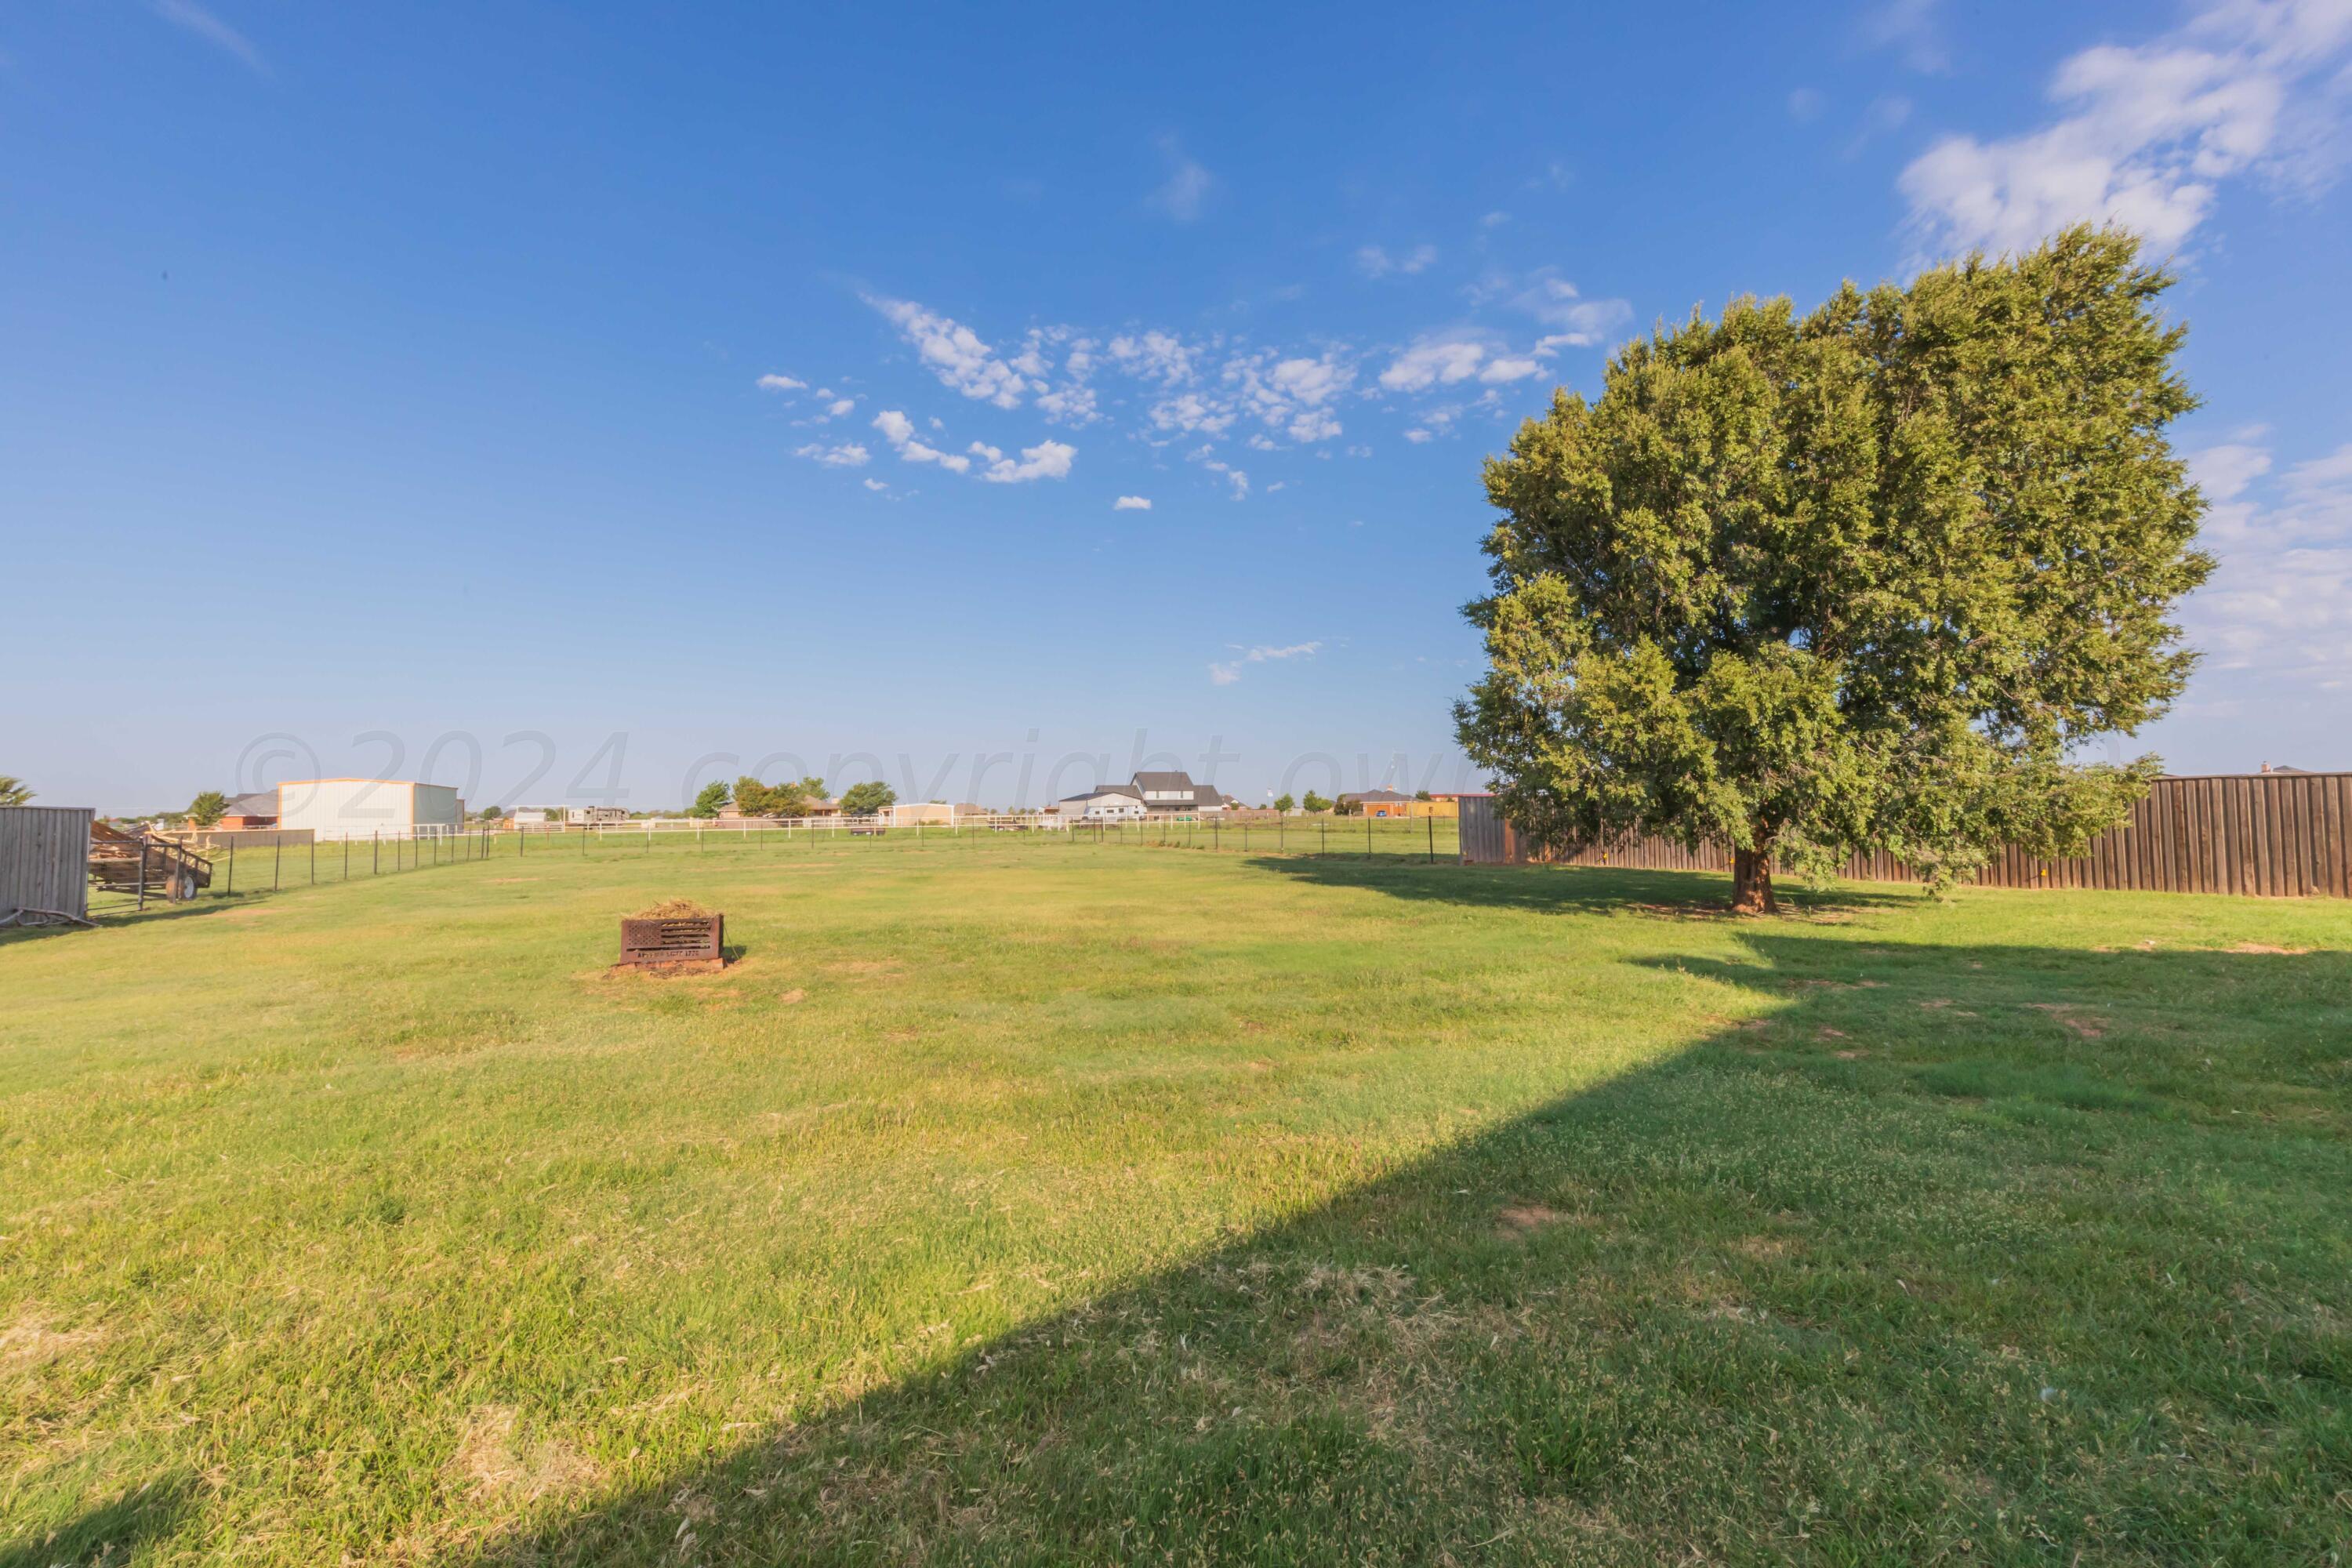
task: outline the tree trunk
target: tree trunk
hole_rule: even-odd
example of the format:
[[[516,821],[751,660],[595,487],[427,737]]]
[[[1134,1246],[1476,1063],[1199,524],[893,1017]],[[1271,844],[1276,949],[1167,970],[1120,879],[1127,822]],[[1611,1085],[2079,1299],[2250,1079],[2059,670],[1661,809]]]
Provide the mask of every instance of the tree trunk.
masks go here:
[[[1769,842],[1759,838],[1757,847],[1735,849],[1733,872],[1734,883],[1732,908],[1737,914],[1771,914],[1779,911],[1772,886]]]

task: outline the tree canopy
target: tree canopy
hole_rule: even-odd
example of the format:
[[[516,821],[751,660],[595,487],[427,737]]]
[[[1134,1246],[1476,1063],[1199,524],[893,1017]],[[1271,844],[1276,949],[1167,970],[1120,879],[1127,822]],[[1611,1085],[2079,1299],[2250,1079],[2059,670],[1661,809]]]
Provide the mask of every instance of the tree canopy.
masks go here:
[[[217,825],[226,814],[227,799],[222,792],[215,790],[205,790],[195,795],[187,809],[186,817],[198,827],[211,827]]]
[[[814,776],[767,784],[748,774],[737,779],[734,788],[734,802],[746,816],[796,817],[808,816],[814,805],[824,798],[823,779]]]
[[[34,792],[15,775],[0,775],[0,806],[25,805],[34,798]]]
[[[1613,355],[1597,401],[1562,391],[1485,470],[1487,495],[1504,516],[1486,542],[1493,591],[1465,610],[1485,635],[1490,669],[1455,710],[1465,751],[1498,775],[1498,805],[1528,837],[1565,847],[1638,832],[1732,847],[1740,906],[1770,907],[1770,864],[1818,869],[1866,845],[1887,848],[1941,883],[1969,874],[2002,842],[2046,855],[2071,853],[2121,817],[2158,764],[2077,765],[2069,756],[2086,739],[2132,732],[2167,710],[2190,672],[2171,609],[2212,567],[2192,543],[2204,506],[2165,433],[2196,401],[2173,367],[2183,332],[2156,309],[2171,275],[2140,263],[2132,236],[2083,226],[2015,258],[1974,257],[1865,291],[1849,283],[1801,319],[1787,300],[1735,300],[1714,322],[1698,313]]]
[[[886,784],[876,780],[854,784],[843,793],[839,801],[840,811],[846,816],[868,816],[888,809],[896,801],[895,791]]]
[[[722,808],[730,803],[730,794],[729,786],[722,782],[713,781],[701,787],[694,802],[687,809],[685,814],[688,818],[705,819],[715,818]]]

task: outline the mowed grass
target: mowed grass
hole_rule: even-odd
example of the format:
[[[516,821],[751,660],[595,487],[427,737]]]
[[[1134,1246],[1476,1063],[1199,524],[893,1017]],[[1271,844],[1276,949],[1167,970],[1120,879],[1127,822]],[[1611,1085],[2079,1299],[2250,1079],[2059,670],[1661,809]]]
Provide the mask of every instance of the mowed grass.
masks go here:
[[[892,845],[496,859],[0,942],[0,1563],[1425,1563],[2342,1561],[2352,1529],[2352,908],[2176,897],[1843,889],[1769,921],[1710,918],[1710,878],[990,843],[910,854]],[[724,909],[738,963],[672,981],[607,974],[619,914],[673,893]]]

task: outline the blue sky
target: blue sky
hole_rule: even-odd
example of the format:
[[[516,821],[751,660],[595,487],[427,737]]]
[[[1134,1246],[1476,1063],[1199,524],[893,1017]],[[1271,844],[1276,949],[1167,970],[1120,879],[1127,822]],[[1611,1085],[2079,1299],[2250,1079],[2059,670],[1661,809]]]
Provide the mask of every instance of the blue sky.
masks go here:
[[[2221,572],[2186,615],[2207,667],[2146,744],[2183,771],[2352,764],[2352,380],[2344,111],[2352,94],[2352,4],[1950,5],[1921,0],[1822,7],[1175,7],[1140,17],[1092,7],[312,6],[277,0],[95,0],[16,9],[0,23],[0,616],[9,635],[0,762],[53,802],[124,812],[300,773],[425,773],[483,799],[678,801],[697,780],[743,769],[886,776],[906,796],[1034,801],[1171,759],[1251,800],[1276,787],[1470,786],[1447,710],[1479,661],[1457,607],[1482,588],[1480,462],[1560,384],[1594,391],[1607,349],[1656,321],[1743,292],[1818,297],[1972,245],[2017,246],[2074,216],[2122,216],[2178,262],[2189,374],[2209,405],[2179,431],[2210,489]]]

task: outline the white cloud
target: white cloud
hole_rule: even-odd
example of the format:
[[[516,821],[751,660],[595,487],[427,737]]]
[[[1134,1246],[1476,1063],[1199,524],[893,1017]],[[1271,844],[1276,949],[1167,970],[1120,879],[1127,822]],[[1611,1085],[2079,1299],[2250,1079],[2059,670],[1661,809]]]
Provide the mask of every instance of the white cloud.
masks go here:
[[[1436,261],[1438,254],[1433,245],[1421,244],[1407,252],[1392,255],[1381,246],[1370,244],[1360,247],[1354,255],[1359,268],[1370,278],[1377,279],[1391,274],[1416,275],[1425,270]]]
[[[946,453],[929,446],[916,437],[912,423],[901,410],[882,410],[871,423],[890,444],[904,462],[936,464],[950,471],[963,473],[970,471],[971,465],[970,458],[961,455]]]
[[[1078,427],[1097,422],[1101,417],[1095,391],[1082,384],[1070,384],[1038,394],[1034,400],[1036,406],[1054,422]]]
[[[1479,374],[1479,381],[1487,384],[1504,384],[1539,374],[1541,367],[1536,359],[1497,357],[1491,360]]]
[[[827,447],[818,444],[809,444],[795,449],[795,455],[830,467],[861,467],[868,462],[870,455],[865,445],[845,444]]]
[[[1168,180],[1151,194],[1150,204],[1181,223],[1196,219],[1215,180],[1202,165],[1184,153],[1175,137],[1162,137],[1160,145],[1170,169]]]
[[[1433,432],[1424,427],[1415,426],[1403,431],[1404,439],[1413,444],[1424,444],[1433,439]]]
[[[2208,500],[2209,509],[2202,530],[2209,542],[2231,543],[2246,538],[2256,509],[2244,494],[2252,484],[2271,469],[2272,457],[2266,448],[2246,442],[2232,442],[2206,448],[2189,457],[2189,476]]]
[[[2257,670],[2267,686],[2282,681],[2341,690],[2352,680],[2352,442],[2289,468],[2275,486],[2282,500],[2273,506],[2256,505],[2249,494],[2272,468],[2271,453],[2261,446],[2241,439],[2190,455],[2191,473],[2211,503],[2204,540],[2221,557],[2215,574],[2184,606],[2183,621],[2192,643],[2208,652],[2208,668],[2219,671]]]
[[[1123,495],[1117,498],[1114,503],[1114,510],[1140,510],[1147,511],[1152,510],[1152,501],[1143,496]]]
[[[887,482],[868,477],[862,481],[865,488],[872,491],[887,491],[889,488]]]
[[[990,449],[992,460],[982,478],[991,482],[1015,483],[1067,477],[1076,455],[1075,447],[1048,440],[1021,450],[1022,461],[1016,464]]]
[[[1505,293],[1510,305],[1553,331],[1539,341],[1535,351],[1541,357],[1562,346],[1599,346],[1631,323],[1631,303],[1619,298],[1586,299],[1573,283],[1547,268],[1536,270],[1516,284],[1490,279],[1485,288]]]
[[[1154,404],[1149,414],[1154,426],[1163,431],[1185,434],[1220,435],[1231,426],[1237,416],[1229,404],[1189,392]]]
[[[855,400],[851,398],[841,398],[828,405],[827,415],[832,417],[840,417],[847,415],[854,409]]]
[[[1309,443],[1331,438],[1342,433],[1341,424],[1328,406],[1353,383],[1354,368],[1332,350],[1315,359],[1302,356],[1277,358],[1272,352],[1237,355],[1229,360],[1222,372],[1222,383],[1232,389],[1233,405],[1248,412],[1269,428],[1282,431],[1292,440]]]
[[[914,303],[868,296],[867,302],[898,326],[903,338],[917,350],[921,361],[942,383],[969,397],[1008,409],[1019,405],[1027,387],[1024,378],[970,328]]]
[[[2221,180],[2252,170],[2283,185],[2315,188],[2331,177],[2340,160],[2341,73],[2306,95],[2304,90],[2336,70],[2352,36],[2352,6],[2340,0],[2221,0],[2175,31],[2137,47],[2104,45],[2083,50],[2060,65],[2048,97],[2070,112],[2041,131],[1989,143],[1963,134],[1940,138],[1906,169],[1899,183],[1924,249],[1938,255],[1978,247],[1997,251],[2024,248],[2075,220],[2115,221],[2131,227],[2159,253],[2178,247],[2210,215]]]
[[[1138,335],[1122,335],[1112,338],[1107,347],[1115,361],[1133,374],[1156,379],[1171,385],[1194,380],[1194,353],[1177,336],[1156,329]]]
[[[194,0],[152,0],[152,8],[158,16],[227,53],[259,75],[268,76],[270,70],[259,52],[244,36]]]
[[[1486,344],[1465,338],[1423,340],[1401,353],[1379,377],[1380,385],[1393,391],[1422,391],[1435,385],[1455,384],[1476,374],[1487,352]]]
[[[771,373],[759,377],[756,385],[762,390],[782,392],[804,389],[808,384],[785,374]]]
[[[1192,460],[1199,461],[1207,470],[1222,475],[1231,487],[1233,499],[1237,501],[1246,498],[1251,487],[1249,476],[1245,471],[1213,457],[1213,448],[1205,445],[1187,454]]]
[[[1318,640],[1280,647],[1260,646],[1244,648],[1234,644],[1238,657],[1231,660],[1211,663],[1209,669],[1213,684],[1223,686],[1234,684],[1241,679],[1243,667],[1249,664],[1312,657],[1324,646]]]

